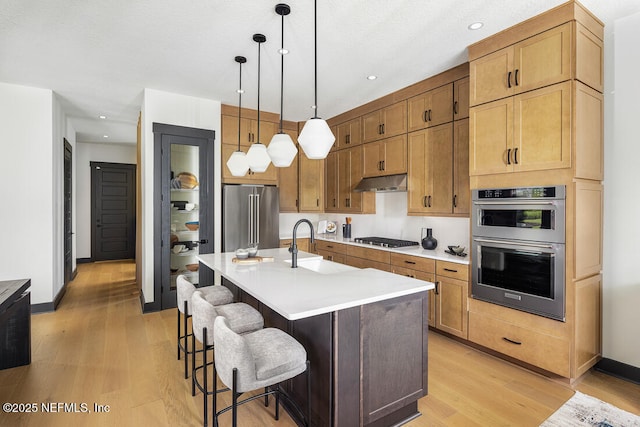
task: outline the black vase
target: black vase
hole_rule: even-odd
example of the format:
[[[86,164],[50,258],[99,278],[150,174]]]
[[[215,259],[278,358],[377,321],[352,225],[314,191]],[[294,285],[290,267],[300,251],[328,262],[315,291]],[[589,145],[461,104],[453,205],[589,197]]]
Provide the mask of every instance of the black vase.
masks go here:
[[[427,228],[427,233],[426,237],[423,238],[421,244],[424,249],[431,250],[435,249],[437,246],[437,239],[435,239],[432,235],[432,230],[431,228]]]

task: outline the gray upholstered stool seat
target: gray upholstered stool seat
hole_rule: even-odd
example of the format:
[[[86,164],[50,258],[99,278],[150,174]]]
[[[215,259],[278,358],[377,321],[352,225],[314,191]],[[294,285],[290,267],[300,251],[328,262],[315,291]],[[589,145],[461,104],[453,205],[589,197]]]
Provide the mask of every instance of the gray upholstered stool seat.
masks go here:
[[[213,402],[214,414],[216,409],[216,391],[215,373],[213,390],[209,392],[207,367],[214,362],[207,362],[207,352],[214,348],[214,323],[217,318],[223,316],[227,319],[231,329],[238,334],[250,333],[263,328],[264,320],[261,314],[252,307],[244,303],[234,303],[218,306],[213,306],[199,289],[192,293],[191,303],[193,332],[192,339],[192,346],[195,350],[196,339],[202,343],[203,361],[201,366],[195,367],[195,352],[192,353],[192,395],[195,395],[195,387],[203,392],[204,408],[204,425],[207,426],[208,404],[208,395],[213,395]],[[202,384],[197,380],[197,373],[199,369],[203,369]]]
[[[214,322],[214,338],[215,370],[221,381],[232,390],[232,405],[216,413],[216,422],[219,415],[232,409],[232,426],[237,426],[237,406],[248,401],[274,393],[276,397],[276,408],[275,419],[279,419],[279,397],[282,392],[279,387],[278,383],[292,378],[306,371],[307,375],[307,413],[305,417],[305,424],[309,426],[310,408],[310,371],[306,351],[300,343],[288,334],[276,328],[267,328],[242,335],[234,331],[231,327],[231,321],[220,315]],[[263,393],[238,402],[238,398],[242,393],[263,388],[267,388]]]
[[[189,312],[189,306],[193,292],[197,289],[201,291],[209,302],[214,305],[219,305],[228,304],[233,302],[233,294],[229,289],[223,286],[209,286],[198,288],[183,275],[178,275],[176,279],[177,309],[177,342],[178,360],[180,360],[183,352],[185,356],[184,361],[184,373],[185,379],[188,378],[188,359],[187,355],[192,353],[188,346],[188,339],[191,335],[188,330],[188,319],[192,316]],[[181,316],[185,322],[181,329]]]

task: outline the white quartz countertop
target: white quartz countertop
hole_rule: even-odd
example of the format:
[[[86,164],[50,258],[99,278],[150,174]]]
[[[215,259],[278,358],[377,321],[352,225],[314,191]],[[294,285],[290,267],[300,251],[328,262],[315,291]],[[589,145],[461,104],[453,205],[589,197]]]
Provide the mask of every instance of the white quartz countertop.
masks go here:
[[[319,234],[315,236],[316,239],[334,242],[380,250],[389,252],[393,252],[433,259],[468,265],[469,263],[469,256],[463,257],[452,255],[445,252],[447,248],[446,246],[439,246],[434,250],[424,250],[421,245],[397,248],[389,248],[366,244],[357,243],[350,239],[344,239],[338,234],[326,233],[328,234]],[[469,247],[464,252],[469,253]]]
[[[435,287],[433,283],[419,280],[371,268],[361,269],[325,260],[320,256],[304,252],[298,252],[298,268],[292,269],[290,263],[291,255],[286,248],[260,250],[258,256],[274,257],[274,261],[248,265],[232,263],[235,253],[203,254],[196,257],[204,264],[232,282],[237,286],[290,321],[420,292],[425,292]],[[318,266],[319,272],[314,270],[310,264]]]

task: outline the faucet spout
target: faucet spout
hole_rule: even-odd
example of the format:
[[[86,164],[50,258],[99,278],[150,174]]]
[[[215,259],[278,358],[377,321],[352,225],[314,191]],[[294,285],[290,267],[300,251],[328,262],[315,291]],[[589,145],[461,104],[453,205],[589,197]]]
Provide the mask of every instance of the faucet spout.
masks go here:
[[[296,235],[298,226],[302,223],[307,223],[311,231],[311,235],[310,242],[313,243],[315,242],[314,233],[314,229],[312,223],[307,219],[301,219],[297,221],[293,228],[293,233],[292,243],[289,249],[292,255],[291,268],[297,268],[297,256],[298,252]]]

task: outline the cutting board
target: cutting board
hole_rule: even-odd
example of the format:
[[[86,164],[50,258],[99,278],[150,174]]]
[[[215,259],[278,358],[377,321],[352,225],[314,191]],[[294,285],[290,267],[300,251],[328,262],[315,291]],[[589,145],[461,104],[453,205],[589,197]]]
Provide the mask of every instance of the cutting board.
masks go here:
[[[240,264],[257,264],[263,262],[272,262],[274,261],[274,257],[265,257],[257,256],[255,257],[240,259],[236,257],[235,256],[232,260],[233,263]]]

